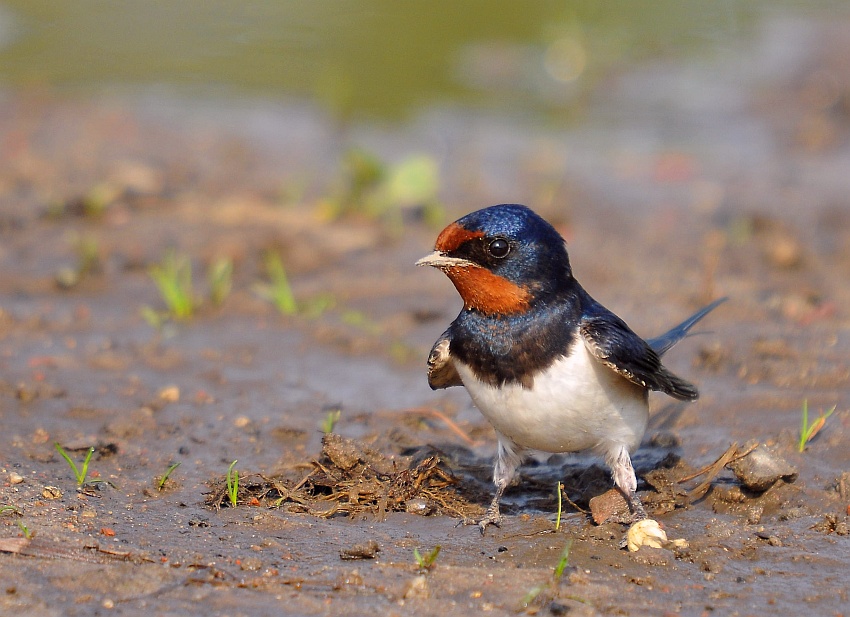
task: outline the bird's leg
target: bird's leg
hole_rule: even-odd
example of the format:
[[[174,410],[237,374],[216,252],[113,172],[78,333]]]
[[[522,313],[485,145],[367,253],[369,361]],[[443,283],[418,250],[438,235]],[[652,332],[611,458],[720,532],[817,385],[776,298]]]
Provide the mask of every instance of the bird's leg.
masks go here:
[[[497,484],[497,487],[495,495],[484,516],[478,523],[478,526],[483,536],[488,525],[493,525],[497,527],[501,526],[502,519],[499,508],[499,503],[506,487],[506,484]]]
[[[630,508],[630,515],[626,517],[612,517],[607,522],[617,522],[630,524],[647,518],[647,514],[636,492],[637,481],[627,448],[621,444],[613,450],[606,460],[612,471],[612,477],[616,486],[623,494]]]
[[[496,486],[496,493],[484,516],[478,523],[482,536],[488,525],[501,526],[502,519],[499,509],[499,504],[505,490],[515,476],[516,470],[523,458],[523,450],[501,434],[497,433],[498,443],[497,456],[494,471],[494,482]]]

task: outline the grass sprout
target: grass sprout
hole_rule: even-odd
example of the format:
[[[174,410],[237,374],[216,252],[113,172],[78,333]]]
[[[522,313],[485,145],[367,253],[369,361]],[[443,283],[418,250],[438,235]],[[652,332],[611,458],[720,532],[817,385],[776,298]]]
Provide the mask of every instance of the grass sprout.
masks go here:
[[[255,290],[258,295],[271,302],[282,315],[295,315],[298,311],[298,306],[281,258],[279,254],[273,251],[267,251],[264,257],[264,265],[268,283],[255,285]]]
[[[81,277],[96,271],[100,268],[100,249],[99,244],[96,238],[89,236],[83,236],[75,239],[74,244],[74,250],[76,254],[77,263],[76,268],[78,273]]]
[[[808,418],[808,405],[807,400],[804,400],[802,405],[801,424],[798,446],[798,452],[803,453],[808,442],[812,440],[815,436],[824,426],[827,420],[835,411],[837,406],[834,406],[824,413],[820,413],[818,417],[810,425]]]
[[[80,283],[85,277],[100,270],[100,249],[97,240],[92,237],[82,236],[84,237],[74,236],[72,240],[74,251],[76,255],[76,262],[74,266],[65,265],[59,268],[55,275],[55,280],[58,286],[63,289],[71,289]]]
[[[17,523],[23,534],[26,539],[31,539],[34,537],[35,533],[29,529],[26,525],[22,520],[18,520]]]
[[[177,254],[174,250],[170,250],[165,255],[161,263],[153,265],[149,270],[149,274],[156,284],[162,298],[166,305],[168,314],[176,320],[187,320],[192,317],[196,308],[196,300],[193,292],[191,260],[186,256]]]
[[[161,492],[164,488],[171,474],[179,467],[181,463],[177,462],[169,466],[165,473],[161,476],[157,482],[157,490]]]
[[[83,196],[82,201],[83,214],[88,217],[101,218],[110,205],[118,198],[120,191],[117,187],[108,183],[102,183],[94,186]]]
[[[558,481],[556,490],[557,494],[557,516],[555,526],[555,531],[559,531],[560,526],[561,522],[562,510],[562,496],[563,484],[559,481]]]
[[[220,306],[229,295],[232,290],[233,260],[227,257],[221,257],[212,262],[208,268],[207,277],[211,302],[216,306]]]
[[[378,219],[390,225],[391,230],[400,231],[402,226],[402,211],[416,212],[428,225],[439,225],[445,217],[443,208],[437,199],[440,187],[439,164],[434,157],[417,153],[395,163],[387,163],[373,153],[361,148],[353,148],[344,154],[337,190],[329,197],[320,201],[320,210],[327,218],[336,219],[350,214],[373,219]]]
[[[441,550],[441,545],[436,545],[433,549],[424,555],[421,554],[418,548],[414,548],[413,555],[418,567],[421,572],[426,572],[431,570],[435,564]]]
[[[95,450],[95,447],[90,447],[81,466],[79,468],[58,442],[55,442],[55,448],[57,451],[66,461],[74,474],[78,487],[84,486],[90,480],[87,480],[88,469],[91,458]]]
[[[569,562],[569,557],[572,545],[572,540],[568,540],[565,545],[559,558],[559,560],[554,569],[553,574],[554,581],[558,581],[561,578],[565,569]]]
[[[554,592],[558,585],[569,562],[569,557],[573,541],[570,538],[565,544],[558,561],[553,569],[553,574],[551,579],[530,589],[522,599],[520,603],[522,609],[526,609],[534,602],[539,601],[543,598],[549,598]]]
[[[0,515],[9,514],[17,515],[22,516],[21,512],[16,506],[12,505],[5,505],[0,507]]]
[[[330,409],[326,414],[320,425],[320,430],[325,434],[332,433],[341,416],[341,409]]]
[[[237,506],[239,482],[239,474],[238,470],[234,468],[238,461],[234,460],[229,467],[226,476],[226,482],[228,497],[230,503],[233,508]]]

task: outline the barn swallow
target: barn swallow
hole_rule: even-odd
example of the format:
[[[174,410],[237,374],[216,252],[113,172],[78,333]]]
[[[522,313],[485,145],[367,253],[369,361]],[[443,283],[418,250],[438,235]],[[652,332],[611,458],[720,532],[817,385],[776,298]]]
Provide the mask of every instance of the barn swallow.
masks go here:
[[[501,525],[500,501],[528,450],[556,453],[588,451],[603,456],[614,482],[629,504],[630,514],[619,522],[634,522],[647,517],[636,491],[637,483],[630,455],[640,444],[647,425],[649,391],[660,391],[678,400],[692,401],[698,398],[698,388],[664,368],[660,357],[725,298],[708,305],[663,335],[645,342],[621,319],[592,298],[573,276],[564,239],[550,224],[524,205],[502,204],[476,211],[447,226],[438,236],[434,252],[416,262],[443,270],[464,300],[462,311],[434,345],[428,359],[428,380],[432,390],[464,385],[475,405],[494,427],[498,443],[494,473],[495,495],[479,526],[483,534],[488,525]]]

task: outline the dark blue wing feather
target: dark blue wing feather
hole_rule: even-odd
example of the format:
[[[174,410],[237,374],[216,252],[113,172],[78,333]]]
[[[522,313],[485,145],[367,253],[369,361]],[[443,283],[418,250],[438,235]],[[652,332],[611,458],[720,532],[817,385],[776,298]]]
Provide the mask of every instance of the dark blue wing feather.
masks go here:
[[[600,305],[595,302],[586,308],[580,324],[580,330],[589,351],[601,362],[628,380],[651,390],[660,391],[680,400],[695,400],[699,396],[695,386],[673,374],[662,365],[660,355],[645,341],[633,332],[624,321]]]

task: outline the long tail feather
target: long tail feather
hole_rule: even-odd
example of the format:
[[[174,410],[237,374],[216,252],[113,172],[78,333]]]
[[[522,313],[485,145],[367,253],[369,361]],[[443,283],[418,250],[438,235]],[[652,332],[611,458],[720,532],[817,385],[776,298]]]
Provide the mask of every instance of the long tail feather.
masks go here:
[[[690,329],[718,306],[727,300],[727,297],[723,297],[702,308],[684,321],[667,332],[657,337],[647,341],[651,348],[660,356],[661,356],[678,342],[687,336]]]

